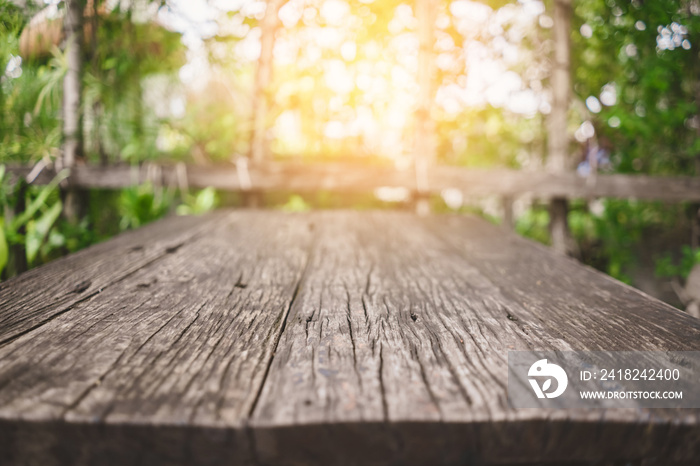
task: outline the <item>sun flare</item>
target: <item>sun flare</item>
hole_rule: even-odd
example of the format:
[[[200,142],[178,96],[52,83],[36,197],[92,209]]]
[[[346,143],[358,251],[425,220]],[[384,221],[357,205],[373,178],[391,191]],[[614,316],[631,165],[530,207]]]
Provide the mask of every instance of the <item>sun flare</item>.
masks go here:
[[[291,0],[283,3],[277,12],[279,25],[274,34],[272,77],[267,94],[270,100],[266,125],[273,152],[280,155],[316,154],[369,155],[400,159],[411,154],[419,88],[417,80],[419,47],[418,22],[413,4],[383,0]],[[539,0],[524,0],[494,9],[484,4],[465,0],[455,0],[440,5],[436,16],[433,58],[434,103],[431,112],[435,119],[454,120],[487,107],[501,108],[516,115],[531,117],[539,112],[547,113],[550,104],[541,84],[544,71],[531,64],[526,80],[511,69],[529,58],[519,42],[536,27],[545,7]],[[240,82],[240,73],[233,74],[230,70],[251,69],[248,75],[252,80],[254,67],[261,54],[261,28],[256,24],[264,16],[268,3],[258,0],[199,2],[202,10],[211,9],[210,15],[199,13],[200,23],[177,22],[175,13],[161,15],[167,25],[184,30],[189,50],[188,61],[180,75],[191,86],[204,86],[206,80],[224,81],[230,89],[244,89],[249,85]],[[173,5],[190,11],[195,3],[178,0]]]

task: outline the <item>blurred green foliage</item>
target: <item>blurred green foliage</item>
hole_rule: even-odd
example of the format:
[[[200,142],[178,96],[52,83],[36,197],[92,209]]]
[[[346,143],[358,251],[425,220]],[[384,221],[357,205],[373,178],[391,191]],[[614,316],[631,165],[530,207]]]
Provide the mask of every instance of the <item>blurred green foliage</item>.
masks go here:
[[[168,211],[172,202],[172,194],[161,188],[154,188],[151,183],[146,183],[139,186],[123,189],[120,194],[119,203],[119,211],[121,215],[120,226],[122,230],[139,227],[164,216]]]
[[[680,259],[675,261],[671,253],[667,253],[658,260],[656,264],[656,268],[655,272],[658,277],[669,278],[679,277],[686,279],[695,265],[700,263],[700,248],[693,248],[685,244],[681,249]]]
[[[213,210],[219,203],[219,198],[214,188],[208,187],[194,194],[187,193],[184,198],[182,203],[177,207],[176,212],[180,215],[198,215]]]
[[[699,174],[697,165],[700,152],[700,61],[697,56],[700,45],[700,8],[696,1],[680,2],[675,0],[633,1],[606,0],[576,2],[573,26],[574,90],[581,102],[592,96],[601,100],[602,106],[599,114],[592,115],[597,131],[611,140],[616,171],[628,173],[671,174]],[[602,97],[607,85],[607,90],[614,90],[614,104],[606,103]]]
[[[84,129],[84,154],[89,163],[137,162],[164,156],[156,144],[161,129],[171,124],[170,119],[161,117],[146,102],[143,83],[153,75],[167,83],[176,83],[178,70],[185,62],[185,49],[179,33],[171,32],[151,21],[132,21],[132,9],[118,9],[86,19],[82,114]],[[201,213],[216,206],[216,194],[210,190],[191,195],[183,192],[181,201],[174,190],[148,185],[125,189],[115,195],[97,191],[83,193],[88,205],[87,215],[77,224],[70,224],[61,217],[62,202],[57,186],[66,174],[62,174],[49,185],[44,187],[28,186],[22,180],[10,182],[0,164],[0,208],[0,273],[17,254],[25,256],[15,258],[31,267],[104,239],[123,229],[139,227],[170,212]],[[55,46],[48,57],[42,55],[23,59],[19,55],[19,37],[30,18],[46,5],[41,2],[29,2],[22,8],[6,0],[0,0],[0,163],[43,163],[49,166],[58,157],[61,144],[61,108],[62,80],[67,68],[65,55]],[[58,6],[59,18],[63,7],[62,2]]]
[[[0,163],[7,161],[26,162],[47,157],[55,157],[60,143],[60,126],[57,113],[60,97],[61,80],[65,70],[65,63],[60,52],[56,50],[48,63],[42,66],[27,66],[19,55],[19,34],[27,21],[29,12],[23,10],[6,0],[0,0]]]
[[[542,243],[545,244],[549,244],[550,238],[548,229],[549,221],[549,212],[544,208],[532,208],[525,211],[523,215],[519,216],[516,222],[516,231],[521,235]]]
[[[221,32],[202,40],[213,74],[205,88],[187,91],[178,77],[188,52],[179,33],[171,32],[151,21],[134,21],[134,13],[125,7],[89,20],[98,26],[88,33],[83,78],[84,148],[88,163],[138,163],[162,158],[203,164],[229,162],[233,156],[246,153],[250,138],[250,100],[255,62],[237,52],[258,22],[255,12],[242,8],[221,14]],[[700,147],[700,7],[697,1],[653,0],[574,0],[572,28],[572,80],[574,95],[569,121],[572,134],[586,120],[592,124],[599,139],[606,138],[611,144],[611,172],[663,175],[698,175]],[[275,52],[279,59],[267,94],[270,104],[269,125],[274,157],[376,159],[384,156],[398,161],[410,156],[414,129],[407,104],[417,92],[401,75],[412,67],[412,52],[404,50],[396,39],[415,33],[413,2],[383,0],[371,2],[349,2],[338,25],[322,14],[322,3],[307,3],[298,21],[282,26],[276,35],[296,46]],[[222,202],[213,188],[194,192],[150,184],[115,192],[90,191],[88,214],[79,225],[69,225],[60,217],[61,197],[55,183],[45,187],[28,186],[1,179],[0,269],[13,258],[14,246],[21,245],[31,266],[171,213],[196,214],[210,210]],[[0,0],[0,163],[51,163],[59,154],[62,80],[66,70],[65,56],[58,48],[42,59],[19,59],[19,36],[29,20],[44,4],[40,2],[21,8],[6,0]],[[465,29],[451,0],[439,2],[436,54],[441,63],[435,76],[441,88],[465,89],[472,73],[465,51],[476,42],[484,46],[478,52],[500,61],[521,78],[523,90],[546,96],[551,47],[551,11],[545,11],[524,29],[517,18],[527,2],[489,0],[486,19]],[[546,104],[533,113],[519,113],[487,98],[482,103],[452,111],[438,104],[433,111],[439,164],[478,167],[541,168],[546,159]],[[584,261],[629,283],[643,243],[658,232],[686,227],[697,206],[614,200],[597,203],[574,202],[568,220]],[[354,197],[322,192],[312,196],[287,193],[266,193],[267,204],[291,211],[342,206],[361,209],[405,207],[405,202],[387,203],[368,195]],[[680,243],[665,243],[656,252],[658,277],[684,276],[698,254]],[[549,242],[547,209],[535,203],[517,219],[516,231],[545,244]],[[328,129],[336,121],[371,127],[379,146],[359,130],[340,137]],[[482,205],[463,205],[454,211],[475,213],[496,222],[496,214]],[[359,45],[349,52],[319,42],[319,36],[332,43],[333,34]],[[452,211],[441,199],[431,199],[436,211]],[[572,140],[572,162],[579,160],[582,147]],[[372,78],[371,87],[359,87],[361,74]],[[352,85],[344,91],[338,83],[349,76]],[[168,2],[153,1],[156,7],[169,9]],[[279,136],[285,124],[293,137]],[[517,48],[518,56],[508,55],[509,46]],[[585,105],[592,98],[599,106]],[[309,58],[317,53],[321,62]]]
[[[575,2],[572,30],[573,50],[574,92],[579,102],[580,118],[592,121],[599,139],[607,138],[610,142],[613,167],[616,172],[661,175],[700,175],[700,61],[697,56],[700,43],[700,4],[694,1],[682,2],[671,0],[640,1],[601,0],[589,2]],[[615,277],[630,282],[630,272],[638,262],[640,243],[655,232],[672,230],[695,216],[698,206],[677,205],[671,206],[662,203],[607,200],[600,215],[571,212],[572,228],[579,242],[588,248],[588,261]],[[689,259],[683,259],[680,267],[671,267],[670,257],[681,254],[684,258],[692,256],[687,245],[667,244],[671,251],[664,252],[656,268],[658,276],[687,276]],[[583,105],[589,99],[597,99],[600,104],[587,107]]]
[[[61,211],[62,203],[58,195],[58,184],[68,176],[65,171],[60,173],[45,187],[26,186],[22,180],[10,185],[6,180],[5,166],[0,165],[0,202],[3,207],[3,214],[0,218],[0,271],[1,273],[9,261],[9,253],[13,245],[22,245],[26,253],[26,260],[31,265],[36,264],[39,259],[46,259],[58,248],[65,245],[62,236],[55,227]],[[22,206],[22,210],[13,210],[10,206]]]
[[[305,212],[310,210],[310,206],[301,196],[297,195],[292,195],[286,203],[280,206],[280,209],[289,212]]]

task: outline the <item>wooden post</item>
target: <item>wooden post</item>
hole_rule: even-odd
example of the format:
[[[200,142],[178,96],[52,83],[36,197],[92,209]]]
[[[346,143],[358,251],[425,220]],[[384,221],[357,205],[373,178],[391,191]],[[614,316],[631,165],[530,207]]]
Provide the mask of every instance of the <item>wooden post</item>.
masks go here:
[[[693,217],[691,221],[691,247],[694,249],[700,247],[700,204],[694,202],[691,206]]]
[[[695,202],[690,205],[693,216],[691,220],[691,239],[690,243],[692,248],[696,248],[700,247],[700,203]],[[700,177],[700,154],[696,155],[695,162],[695,175]],[[698,128],[698,134],[700,137],[700,128]],[[696,100],[700,103],[700,99]]]
[[[418,20],[419,46],[417,77],[419,88],[419,96],[418,105],[415,116],[415,124],[414,157],[416,173],[416,212],[420,215],[427,215],[430,211],[428,192],[428,172],[435,159],[434,134],[434,125],[430,116],[434,98],[434,84],[433,80],[434,60],[434,27],[437,11],[437,5],[435,0],[416,0],[416,16]]]
[[[261,51],[257,66],[252,101],[253,113],[252,117],[253,125],[249,155],[250,159],[257,161],[265,159],[268,154],[267,127],[267,120],[269,103],[267,94],[272,75],[273,53],[276,32],[279,25],[278,12],[285,0],[268,0],[264,17],[260,23],[261,33]]]
[[[513,206],[514,200],[512,196],[503,196],[502,199],[503,216],[503,220],[502,224],[506,229],[511,230],[515,230],[515,221],[513,211]]]
[[[553,100],[552,107],[548,123],[548,147],[547,170],[556,173],[563,173],[569,169],[569,139],[567,131],[567,117],[570,99],[570,88],[571,84],[570,69],[570,42],[571,0],[554,0],[553,22],[553,31],[554,55],[552,60],[551,87]],[[563,254],[569,254],[574,250],[567,223],[568,203],[567,198],[552,198],[550,206],[550,232],[553,250]]]
[[[251,209],[259,209],[264,207],[262,192],[258,191],[245,191],[241,193],[244,207]]]
[[[572,254],[571,239],[567,221],[568,213],[568,203],[566,199],[562,198],[554,198],[550,200],[549,209],[550,220],[549,227],[552,247],[556,252],[567,255]]]
[[[696,248],[700,247],[700,203],[696,202],[691,204],[691,207],[693,216],[691,220],[691,247]],[[700,108],[700,80],[696,80],[694,88],[695,100],[696,107]],[[695,174],[696,177],[700,177],[700,153],[696,153],[694,162]],[[696,126],[696,136],[700,138],[700,126]],[[700,120],[700,113],[695,116],[696,120]]]
[[[81,94],[82,90],[81,81],[83,61],[83,13],[86,2],[79,0],[66,0],[66,12],[64,20],[65,43],[64,48],[66,54],[67,68],[63,83],[63,151],[61,163],[61,168],[73,168],[78,160],[83,158],[81,108]],[[63,213],[66,219],[72,223],[78,223],[83,212],[80,194],[76,188],[72,187],[69,178],[67,188],[64,192],[63,201]]]

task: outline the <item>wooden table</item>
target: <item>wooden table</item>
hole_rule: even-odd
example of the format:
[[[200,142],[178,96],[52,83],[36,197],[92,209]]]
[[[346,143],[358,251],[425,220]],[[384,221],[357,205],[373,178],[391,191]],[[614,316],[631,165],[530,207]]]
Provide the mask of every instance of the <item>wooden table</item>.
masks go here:
[[[319,212],[295,214],[267,211],[228,211],[195,218],[169,218],[28,272],[0,285],[0,464],[43,465],[403,464],[410,465],[645,460],[644,464],[693,463],[700,457],[699,410],[638,409],[574,410],[512,409],[506,395],[508,350],[700,350],[700,322],[602,274],[479,219],[460,216],[419,217],[399,212]]]

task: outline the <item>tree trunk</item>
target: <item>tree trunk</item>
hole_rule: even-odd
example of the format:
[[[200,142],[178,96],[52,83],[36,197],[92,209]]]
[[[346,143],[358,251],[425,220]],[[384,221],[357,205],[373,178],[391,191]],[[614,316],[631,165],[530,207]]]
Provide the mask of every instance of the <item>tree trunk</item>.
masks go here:
[[[428,171],[435,158],[434,133],[434,124],[430,115],[434,98],[434,26],[438,8],[436,0],[416,0],[416,16],[418,20],[419,46],[417,77],[419,88],[418,105],[415,116],[415,123],[414,156],[416,172],[416,187],[418,194],[416,202],[416,212],[422,215],[429,213],[430,209],[429,201],[427,197],[428,187]]]
[[[260,24],[261,32],[261,51],[257,66],[252,99],[253,116],[252,116],[253,126],[249,156],[253,160],[259,161],[264,159],[268,156],[267,121],[269,104],[267,95],[272,76],[273,52],[275,40],[275,34],[279,25],[278,12],[285,0],[268,0],[264,16]]]
[[[80,0],[66,0],[66,13],[64,21],[65,41],[64,49],[66,54],[67,70],[63,84],[63,153],[61,167],[71,169],[77,162],[83,158],[81,110],[81,80],[83,60],[82,39],[83,31],[82,27],[85,2]],[[70,177],[63,198],[63,213],[66,219],[72,223],[77,223],[82,215],[83,210],[79,192],[73,186],[70,186]]]
[[[554,22],[553,29],[554,54],[552,62],[551,85],[553,102],[548,124],[548,155],[546,167],[550,172],[561,173],[569,170],[569,138],[567,130],[567,117],[569,108],[571,79],[570,72],[570,29],[572,5],[570,0],[554,0],[553,18]],[[574,249],[567,222],[568,202],[565,198],[556,198],[551,200],[550,217],[550,232],[553,250],[563,254],[571,254]]]

